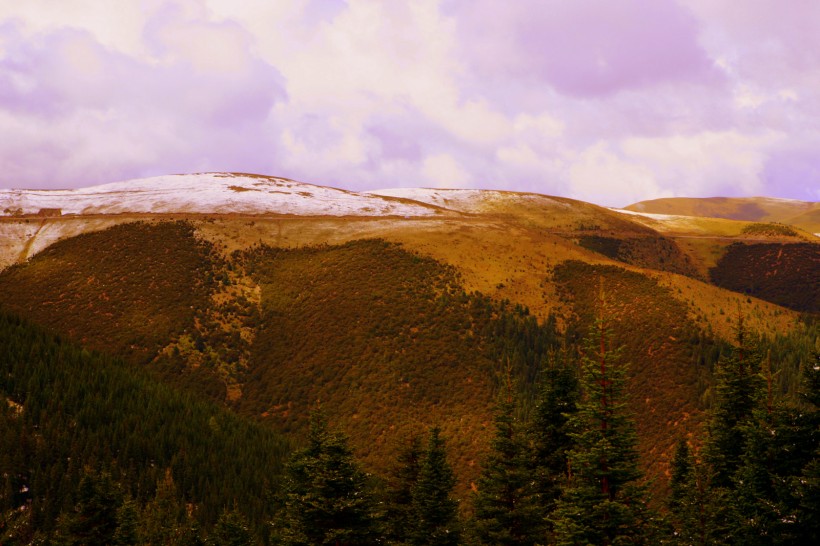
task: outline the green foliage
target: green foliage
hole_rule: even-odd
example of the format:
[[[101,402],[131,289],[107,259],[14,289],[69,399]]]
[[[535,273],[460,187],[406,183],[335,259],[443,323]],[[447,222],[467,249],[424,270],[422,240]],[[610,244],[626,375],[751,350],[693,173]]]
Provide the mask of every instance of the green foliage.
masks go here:
[[[568,476],[569,467],[567,453],[573,448],[573,440],[567,423],[577,411],[577,405],[580,395],[580,388],[576,362],[570,358],[566,349],[549,356],[548,364],[542,372],[541,391],[531,424],[530,436],[533,449],[531,466],[541,510],[541,516],[547,525]]]
[[[577,261],[567,261],[555,268],[554,275],[562,299],[571,306],[579,320],[568,325],[567,336],[569,344],[582,344],[583,335],[593,324],[597,306],[597,287],[602,278],[611,303],[609,322],[615,337],[615,344],[623,347],[623,353],[629,357],[627,405],[634,415],[640,416],[636,423],[639,440],[639,449],[643,457],[654,462],[646,471],[657,484],[667,481],[661,477],[664,466],[669,463],[677,440],[683,433],[699,431],[703,418],[703,403],[712,381],[712,366],[721,353],[721,347],[710,335],[706,334],[690,319],[687,304],[675,298],[670,289],[660,286],[656,280],[646,275],[613,266],[592,265]]]
[[[211,542],[214,546],[251,546],[254,542],[253,536],[246,519],[241,512],[234,508],[230,510],[225,510],[220,516],[214,528],[213,535]]]
[[[539,498],[536,483],[532,478],[532,457],[525,426],[516,417],[516,407],[512,387],[508,386],[501,394],[494,416],[496,432],[491,445],[491,451],[483,465],[483,471],[478,483],[478,491],[474,499],[474,505],[477,535],[482,544],[499,545],[533,545],[540,542],[544,535],[543,512],[538,505]]]
[[[554,321],[541,326],[523,307],[464,292],[454,269],[385,241],[367,240],[338,245],[295,249],[260,248],[233,257],[239,267],[244,267],[262,289],[260,326],[252,348],[247,381],[236,407],[244,413],[262,415],[280,430],[302,433],[309,404],[319,398],[333,413],[334,421],[348,434],[358,454],[371,469],[385,474],[395,459],[400,440],[421,433],[427,425],[438,422],[449,437],[452,461],[463,488],[478,475],[477,461],[483,455],[490,438],[485,422],[490,421],[497,363],[508,357],[524,391],[531,389],[542,357],[559,341]]]
[[[738,325],[737,340],[739,346],[718,362],[714,390],[714,401],[708,425],[709,435],[705,450],[705,459],[714,473],[713,480],[716,487],[730,487],[732,479],[740,464],[746,441],[747,426],[751,421],[754,411],[761,399],[763,392],[763,382],[760,375],[761,357],[759,350],[745,346],[743,325],[741,320]]]
[[[422,449],[420,436],[412,436],[398,453],[397,463],[386,480],[384,499],[385,508],[383,518],[385,526],[385,538],[389,544],[405,544],[415,523],[413,501],[413,489],[418,481],[422,457]]]
[[[740,232],[745,235],[764,237],[777,237],[781,236],[788,237],[798,237],[798,233],[790,226],[779,223],[752,223],[745,226]]]
[[[57,531],[64,544],[93,545],[103,546],[112,543],[118,528],[118,511],[123,502],[122,493],[109,474],[105,473],[98,475],[89,473],[83,476],[77,492],[78,500],[75,508],[61,519],[61,523]]]
[[[684,253],[674,241],[666,237],[656,235],[631,237],[622,236],[618,237],[610,237],[599,235],[587,235],[579,238],[580,246],[622,262],[646,268],[671,272],[691,276],[696,276],[696,270],[688,255]]]
[[[196,309],[207,306],[213,280],[210,275],[214,262],[219,260],[210,244],[195,238],[193,225],[185,222],[167,222],[152,224],[139,222],[119,225],[102,231],[84,234],[57,242],[24,263],[10,267],[0,273],[0,304],[7,310],[52,329],[88,347],[117,355],[131,362],[146,363],[172,338],[193,327]]]
[[[810,400],[819,396],[814,383],[820,372],[820,366],[806,371],[805,405],[797,406],[787,401],[769,400],[755,409],[752,419],[744,426],[745,444],[740,465],[734,477],[734,504],[737,512],[736,535],[738,544],[793,544],[812,543],[820,534],[816,518],[817,480],[812,484],[811,474],[820,454],[820,407]],[[808,513],[806,500],[814,497],[816,502]]]
[[[294,455],[288,466],[288,476],[285,492],[285,519],[281,538],[283,544],[296,545],[325,545],[374,543],[376,533],[373,516],[373,501],[366,485],[366,476],[355,460],[344,436],[329,429],[324,414],[319,410],[312,412],[308,446]]]
[[[650,514],[647,506],[645,489],[638,482],[642,475],[638,467],[637,440],[633,422],[626,407],[626,368],[620,361],[620,348],[613,346],[611,333],[602,316],[596,322],[585,342],[582,357],[581,385],[583,396],[569,422],[575,446],[568,453],[571,469],[571,475],[556,508],[553,517],[558,544],[599,544],[636,543],[648,540]]]
[[[455,483],[455,478],[446,456],[445,443],[438,427],[433,427],[430,431],[428,442],[419,471],[419,477],[412,491],[413,508],[415,519],[414,526],[410,538],[410,543],[415,546],[449,546],[458,544],[460,540],[460,526],[458,520],[458,501],[450,496]]]
[[[6,512],[27,505],[28,520],[19,533],[28,537],[35,529],[48,535],[62,512],[67,523],[88,521],[81,514],[92,508],[96,489],[81,483],[89,470],[106,469],[117,490],[134,498],[139,504],[149,502],[166,469],[172,470],[176,493],[170,494],[179,510],[186,503],[196,507],[195,515],[203,525],[211,526],[226,503],[238,502],[254,526],[262,525],[268,512],[267,493],[276,489],[289,446],[280,435],[187,394],[175,391],[141,372],[96,353],[90,353],[10,316],[0,313],[0,387],[4,409],[0,414],[0,476],[6,477],[8,488],[1,501]],[[96,505],[111,505],[106,520],[115,520],[118,502],[100,501]]]
[[[816,313],[820,311],[820,245],[813,243],[772,244],[768,243],[755,244],[735,243],[727,248],[725,253],[710,271],[711,281],[718,286],[741,293],[751,295],[795,310]]]
[[[681,504],[687,489],[691,486],[693,475],[693,469],[694,461],[690,453],[688,445],[685,439],[681,439],[677,446],[671,467],[670,484],[670,495],[668,501],[670,511],[675,512]]]

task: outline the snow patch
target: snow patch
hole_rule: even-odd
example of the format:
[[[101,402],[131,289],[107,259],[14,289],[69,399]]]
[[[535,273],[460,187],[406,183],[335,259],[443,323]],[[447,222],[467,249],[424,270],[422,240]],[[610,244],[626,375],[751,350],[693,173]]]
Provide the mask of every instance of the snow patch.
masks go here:
[[[386,215],[407,216],[429,216],[442,213],[441,209],[422,203],[414,203],[374,194],[352,192],[333,188],[301,183],[281,178],[220,173],[163,176],[119,182],[71,190],[0,190],[0,210],[18,211],[28,216],[45,209],[61,209],[62,213],[75,215],[137,213],[288,214],[311,216],[382,216]]]

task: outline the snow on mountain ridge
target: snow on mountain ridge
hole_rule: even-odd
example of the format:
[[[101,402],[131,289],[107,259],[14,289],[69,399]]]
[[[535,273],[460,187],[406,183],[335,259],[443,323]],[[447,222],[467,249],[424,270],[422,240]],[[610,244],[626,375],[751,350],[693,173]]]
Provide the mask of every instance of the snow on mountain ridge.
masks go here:
[[[113,183],[71,190],[0,190],[0,214],[35,214],[44,209],[60,209],[63,214],[174,213],[289,214],[312,216],[386,216],[428,216],[443,213],[440,208],[428,204],[411,202],[407,200],[302,183],[282,178],[223,173],[202,173],[198,174],[161,176]]]
[[[545,195],[530,193],[496,190],[470,189],[408,188],[393,188],[369,191],[368,194],[389,197],[409,199],[461,212],[472,213],[482,212],[496,205],[507,203],[535,202],[543,205],[547,204],[552,206],[567,207],[567,203],[557,200]]]

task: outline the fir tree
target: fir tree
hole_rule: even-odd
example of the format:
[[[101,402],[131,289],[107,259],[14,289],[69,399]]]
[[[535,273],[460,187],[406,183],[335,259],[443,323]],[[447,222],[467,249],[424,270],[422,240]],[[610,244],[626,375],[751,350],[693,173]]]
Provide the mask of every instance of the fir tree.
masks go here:
[[[815,403],[818,393],[814,384],[818,372],[814,369],[805,369],[804,375],[805,386],[801,394],[802,403],[798,405],[782,400],[774,400],[770,394],[766,404],[758,406],[753,420],[743,428],[746,442],[741,465],[735,476],[734,504],[737,508],[738,521],[735,522],[737,542],[744,544],[784,544],[813,543],[818,537],[816,515],[820,505],[815,504],[812,510],[805,512],[806,501],[812,498],[812,483],[811,470],[820,452],[820,411]],[[771,385],[770,365],[765,374]],[[814,477],[815,503],[817,496],[817,481]]]
[[[114,534],[114,543],[118,546],[131,546],[139,543],[139,533],[138,522],[139,512],[137,504],[134,500],[129,498],[124,501],[117,512],[117,528]]]
[[[78,494],[79,499],[74,511],[63,519],[61,527],[58,531],[64,544],[107,545],[112,543],[118,526],[117,517],[118,510],[123,501],[123,497],[118,485],[113,481],[109,473],[105,472],[98,474],[87,472],[80,483]]]
[[[669,508],[673,513],[679,508],[687,491],[692,486],[693,472],[693,463],[687,441],[681,438],[677,444],[675,454],[671,466],[670,489],[670,494],[668,502]]]
[[[729,356],[720,359],[717,365],[716,383],[714,388],[715,396],[708,426],[709,437],[704,450],[705,461],[710,465],[713,473],[712,482],[716,487],[732,488],[734,474],[739,468],[746,441],[745,433],[760,399],[763,385],[760,375],[760,361],[759,354],[747,346],[742,314],[738,318],[736,337],[737,346]]]
[[[446,459],[445,443],[437,426],[431,429],[427,446],[419,472],[418,480],[412,492],[415,524],[410,542],[414,545],[447,546],[459,544],[460,532],[457,515],[458,502],[450,496],[455,483],[454,474]]]
[[[535,481],[542,518],[548,518],[553,511],[568,473],[568,463],[567,454],[574,444],[568,426],[568,420],[576,413],[580,392],[576,363],[570,361],[569,353],[564,349],[560,352],[551,354],[543,374],[540,396],[536,408],[531,430],[533,450],[532,473]]]
[[[494,545],[532,545],[541,540],[544,531],[541,512],[537,503],[537,494],[529,463],[531,456],[524,429],[516,417],[516,407],[512,385],[508,382],[500,397],[495,414],[496,433],[491,446],[491,452],[484,464],[484,469],[478,483],[478,491],[474,500],[476,527],[477,535],[482,543]]]
[[[339,433],[329,430],[323,413],[318,410],[312,412],[308,446],[294,455],[288,466],[285,505],[285,519],[282,539],[285,544],[296,545],[338,545],[369,544],[376,541],[372,512],[373,504],[366,486],[366,476],[355,460],[345,437]]]
[[[420,471],[422,454],[421,439],[417,436],[412,436],[406,446],[399,452],[397,465],[388,479],[385,500],[384,520],[386,529],[386,538],[389,544],[402,544],[407,542],[415,523],[412,492],[418,480]]]
[[[215,546],[249,546],[254,543],[253,536],[251,532],[246,518],[236,508],[229,510],[224,510],[220,515],[214,528],[211,543]]]
[[[602,296],[599,315],[586,339],[582,359],[581,385],[583,397],[578,404],[578,410],[569,420],[574,446],[569,452],[571,474],[553,517],[558,544],[595,544],[640,543],[649,541],[649,513],[646,504],[645,488],[638,484],[641,474],[638,466],[637,441],[633,422],[626,410],[625,367],[620,361],[620,349],[612,347],[612,337],[604,318]]]

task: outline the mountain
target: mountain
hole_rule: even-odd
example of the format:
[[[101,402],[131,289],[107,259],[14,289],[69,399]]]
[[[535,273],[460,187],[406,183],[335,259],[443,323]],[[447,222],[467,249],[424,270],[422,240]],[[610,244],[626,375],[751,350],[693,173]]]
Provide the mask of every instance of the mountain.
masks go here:
[[[403,440],[433,425],[442,426],[464,495],[476,478],[492,431],[491,411],[504,363],[510,362],[523,399],[530,405],[541,365],[558,345],[576,342],[595,316],[595,288],[604,285],[630,368],[631,409],[637,417],[642,462],[651,475],[663,482],[676,439],[684,435],[700,442],[703,410],[710,404],[713,362],[732,339],[740,316],[754,333],[814,347],[814,330],[799,320],[800,312],[819,313],[820,243],[812,236],[759,228],[759,222],[705,218],[687,220],[697,231],[630,211],[616,211],[571,199],[526,193],[474,190],[397,189],[358,193],[256,175],[214,173],[161,177],[68,191],[1,191],[0,256],[0,306],[86,347],[121,357],[174,387],[209,399],[300,441],[309,409],[319,403],[350,437],[356,452],[372,471],[385,473]],[[777,377],[780,393],[793,394],[802,362],[783,359]]]
[[[105,215],[129,213],[161,214],[176,213],[208,214],[212,213],[249,215],[264,214],[387,216],[427,216],[443,213],[439,208],[415,202],[296,182],[287,179],[255,175],[226,173],[204,173],[200,174],[165,176],[126,181],[71,190],[0,190],[0,210],[9,215]]]
[[[643,213],[682,216],[717,218],[763,223],[780,223],[792,225],[811,233],[820,233],[820,203],[778,198],[760,197],[736,198],[719,197],[703,198],[689,198],[677,197],[642,201],[625,207],[626,210]]]

